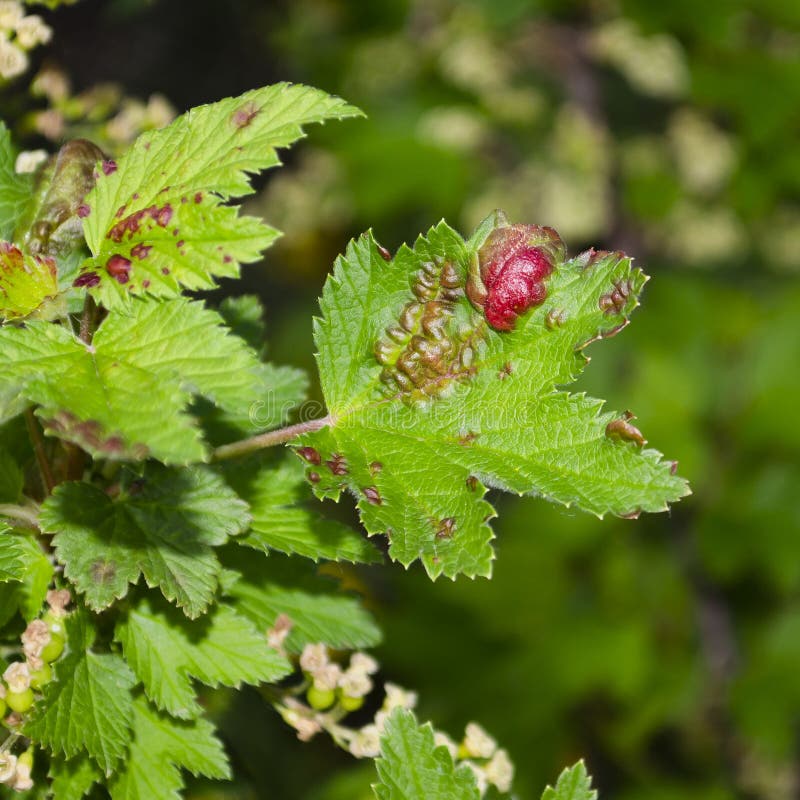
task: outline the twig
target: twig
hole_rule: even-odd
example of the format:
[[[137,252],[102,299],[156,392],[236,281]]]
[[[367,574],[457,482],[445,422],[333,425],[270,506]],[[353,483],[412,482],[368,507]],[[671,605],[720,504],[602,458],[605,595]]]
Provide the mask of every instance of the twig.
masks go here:
[[[50,494],[55,486],[55,482],[50,467],[45,450],[44,442],[40,428],[31,407],[28,407],[25,412],[25,418],[30,438],[35,454],[44,487],[47,494]]]
[[[36,509],[13,504],[0,504],[0,517],[5,517],[30,524],[33,528],[38,528],[38,512]]]
[[[285,443],[301,434],[319,430],[331,424],[331,417],[327,416],[322,418],[311,420],[257,435],[253,437],[216,448],[211,459],[216,461],[245,455],[255,451]]]

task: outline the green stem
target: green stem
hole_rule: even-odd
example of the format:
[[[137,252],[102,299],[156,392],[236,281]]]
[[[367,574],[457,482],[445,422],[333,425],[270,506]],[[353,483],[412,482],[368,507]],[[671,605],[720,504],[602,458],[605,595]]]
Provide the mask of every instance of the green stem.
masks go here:
[[[319,419],[311,420],[264,433],[253,437],[216,448],[212,456],[212,460],[222,460],[248,454],[266,448],[285,443],[302,434],[319,430],[330,425],[332,421],[330,415]]]
[[[51,494],[54,487],[55,483],[45,450],[44,442],[41,430],[31,407],[25,410],[25,418],[30,439],[32,444],[44,487],[47,495]]]
[[[27,523],[33,527],[38,529],[38,511],[34,508],[11,504],[0,504],[0,517],[5,517]]]

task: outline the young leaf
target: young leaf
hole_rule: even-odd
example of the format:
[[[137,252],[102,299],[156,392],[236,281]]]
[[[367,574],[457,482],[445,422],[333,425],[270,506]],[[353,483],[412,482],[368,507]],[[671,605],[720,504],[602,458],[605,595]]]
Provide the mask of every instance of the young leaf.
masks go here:
[[[443,746],[435,746],[433,729],[430,723],[419,726],[413,713],[407,709],[397,708],[390,715],[386,721],[384,734],[381,738],[381,756],[375,762],[380,782],[372,786],[379,800],[479,800],[480,796],[473,772],[465,765],[456,767],[448,750]]]
[[[295,554],[318,561],[322,559],[358,563],[375,563],[381,560],[380,555],[373,545],[360,534],[343,524],[323,518],[298,505],[306,491],[302,465],[294,459],[284,461],[278,466],[262,465],[255,472],[251,466],[248,470],[238,469],[233,484],[239,494],[250,506],[252,521],[248,533],[236,541],[240,544],[267,552],[274,549],[288,555]]]
[[[41,508],[40,521],[43,532],[55,534],[53,541],[57,558],[64,566],[64,574],[84,596],[90,608],[100,611],[127,593],[129,584],[135,583],[142,574],[150,587],[158,586],[166,598],[181,607],[186,615],[193,618],[204,612],[215,594],[220,566],[213,548],[244,529],[249,519],[246,505],[209,469],[201,467],[173,469],[149,463],[140,479],[132,473],[124,473],[118,497],[114,498],[92,484],[76,482],[61,484]]]
[[[285,645],[290,652],[300,652],[307,643],[322,642],[335,649],[353,649],[374,646],[381,641],[381,633],[371,616],[354,597],[338,595],[331,591],[332,581],[326,576],[320,576],[309,562],[275,553],[267,558],[230,545],[225,551],[223,559],[230,577],[225,581],[224,592],[231,598],[231,604],[238,612],[247,617],[261,630],[271,628],[280,614],[286,614],[290,619],[293,627]]]
[[[66,619],[69,651],[56,665],[56,679],[46,686],[43,699],[36,704],[34,713],[24,727],[24,734],[35,742],[70,759],[85,751],[108,775],[125,755],[130,738],[132,699],[130,691],[135,683],[134,675],[121,657],[108,653],[95,653],[91,651],[96,632],[84,612],[76,612]]]
[[[259,385],[257,356],[239,339],[227,333],[218,314],[205,308],[202,303],[178,299],[163,303],[136,301],[128,314],[109,314],[88,346],[64,327],[35,322],[25,328],[7,327],[0,328],[0,398],[23,398],[42,407],[36,411],[49,433],[76,443],[98,457],[123,459],[141,459],[150,456],[170,464],[204,460],[206,451],[195,423],[185,410],[192,393],[203,395],[231,413],[243,413],[253,401]]]
[[[596,800],[597,792],[591,789],[591,779],[587,772],[584,762],[580,761],[572,767],[564,769],[558,779],[555,788],[548,786],[542,796],[542,800]]]
[[[4,123],[0,120],[0,239],[9,239],[13,232],[24,210],[32,189],[32,180],[30,175],[20,175],[15,172],[16,155],[12,147],[10,134]]]
[[[253,217],[237,217],[238,209],[224,204],[223,200],[252,193],[249,174],[280,164],[276,148],[288,146],[302,136],[302,125],[353,116],[361,112],[340,99],[304,85],[277,84],[193,109],[162,130],[145,133],[137,139],[118,164],[104,161],[94,189],[84,198],[84,231],[92,256],[84,263],[78,284],[88,286],[107,308],[125,301],[129,295],[145,292],[158,296],[173,296],[183,287],[191,289],[213,288],[217,277],[237,277],[240,264],[258,260],[260,254],[279,234]]]
[[[54,297],[58,292],[56,260],[45,256],[31,256],[9,242],[0,241],[0,317],[11,319],[27,316],[38,309],[47,298]]]
[[[257,631],[249,620],[236,614],[228,605],[220,604],[199,623],[190,623],[162,604],[145,600],[139,603],[116,627],[115,637],[122,645],[125,658],[143,684],[148,698],[159,708],[179,718],[196,718],[203,710],[196,701],[192,678],[211,686],[223,685],[237,687],[243,683],[276,682],[293,671],[287,659],[268,646],[264,634]]]
[[[51,756],[49,774],[51,781],[50,789],[54,800],[81,800],[91,789],[93,785],[102,779],[103,774],[93,762],[87,756],[78,756],[69,760],[62,759]]]
[[[0,519],[0,582],[15,581],[22,581],[26,573],[25,551],[20,541],[20,537],[15,537]]]
[[[493,556],[488,521],[495,513],[484,499],[487,485],[512,492],[533,494],[598,514],[636,515],[641,511],[660,511],[689,491],[656,450],[642,449],[642,435],[625,420],[601,411],[602,402],[555,388],[575,379],[586,361],[581,350],[592,341],[616,333],[627,321],[646,278],[623,254],[590,251],[565,262],[557,262],[547,278],[545,300],[519,316],[510,330],[492,329],[480,309],[466,297],[465,287],[478,262],[481,235],[467,243],[443,222],[411,248],[403,246],[389,264],[369,234],[350,244],[325,286],[315,332],[321,381],[331,419],[330,426],[299,439],[314,460],[315,490],[320,496],[337,498],[345,488],[357,496],[360,515],[369,534],[388,533],[391,557],[406,566],[421,558],[430,576],[489,575]],[[493,220],[479,230],[485,240]]]
[[[237,611],[250,619],[260,628],[266,629],[272,627],[279,615],[284,614],[292,621],[292,629],[285,643],[286,649],[290,652],[300,653],[306,644],[322,642],[334,649],[352,649],[373,647],[381,641],[381,632],[371,617],[355,598],[313,593],[285,588],[271,583],[255,584],[240,580],[229,589],[233,604]]]
[[[219,779],[230,778],[230,770],[226,756],[211,724],[202,719],[191,722],[178,721],[156,711],[141,695],[133,702],[132,719],[134,739],[123,767],[109,784],[111,800],[180,800],[180,791],[184,784],[179,769],[184,768],[193,774]]]

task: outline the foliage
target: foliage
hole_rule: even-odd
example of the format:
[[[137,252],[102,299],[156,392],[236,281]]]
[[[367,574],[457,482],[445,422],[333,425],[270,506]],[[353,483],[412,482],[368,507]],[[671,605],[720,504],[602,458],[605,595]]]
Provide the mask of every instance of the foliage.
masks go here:
[[[74,59],[75,96],[49,62],[27,98],[19,80],[2,96],[5,119],[23,148],[85,136],[99,144],[117,166],[89,163],[90,198],[61,220],[56,173],[37,180],[38,205],[24,209],[33,181],[16,173],[10,137],[0,151],[0,236],[24,252],[0,278],[1,336],[0,515],[4,523],[0,592],[4,645],[14,651],[25,623],[40,619],[49,587],[73,588],[68,647],[25,724],[38,733],[34,793],[52,776],[55,795],[144,796],[205,796],[207,788],[187,775],[227,776],[215,728],[237,767],[232,792],[339,799],[389,792],[438,753],[409,714],[395,714],[379,767],[397,779],[387,787],[370,764],[332,774],[329,749],[293,743],[251,689],[236,697],[221,687],[268,682],[257,691],[298,731],[317,720],[342,748],[341,727],[362,733],[377,698],[369,693],[360,717],[340,717],[341,699],[321,712],[309,706],[313,682],[299,663],[307,647],[321,643],[343,650],[380,646],[383,676],[399,675],[422,692],[422,713],[452,730],[478,717],[505,743],[517,764],[516,795],[529,798],[581,753],[597,769],[604,797],[791,797],[795,783],[797,628],[796,400],[797,316],[796,177],[793,152],[796,13],[786,2],[667,8],[635,1],[610,9],[578,4],[406,2],[368,9],[347,0],[303,0],[283,13],[243,4],[204,50],[204,71],[186,42],[203,40],[205,0],[192,18],[119,0],[106,18],[87,19],[80,3],[53,16],[80,54],[83,29],[102,29],[96,60],[115,72],[116,52],[139,66],[125,88],[87,88],[85,66]],[[484,331],[475,375],[433,399],[386,395],[376,345],[387,344],[432,253],[449,260],[468,279],[480,237],[462,238],[496,204],[514,218],[555,225],[572,246],[630,247],[654,277],[634,329],[573,356],[573,347],[627,318],[642,288],[628,258],[599,263],[594,284],[563,285],[581,257],[559,259],[544,302],[510,332]],[[195,172],[164,181],[133,142],[142,130],[168,171],[185,163],[167,153],[190,137],[214,142],[257,131],[218,124],[243,107],[236,97],[158,134],[174,113],[159,97],[140,102],[125,96],[159,87],[182,107],[254,84],[264,52],[279,71],[340,93],[369,111],[370,121],[328,127],[250,198],[240,217],[215,177],[191,187]],[[583,392],[636,411],[649,440],[678,459],[695,492],[692,502],[635,523],[577,515],[563,505],[626,514],[650,508],[639,484],[625,498],[618,471],[662,476],[649,497],[654,509],[682,494],[685,485],[639,441],[638,423],[594,405]],[[178,296],[234,275],[274,240],[270,271],[244,270],[246,288],[267,302],[272,359],[311,368],[308,318],[332,254],[343,251],[326,283],[315,333],[321,388],[296,368],[265,361],[263,314],[254,299]],[[132,687],[117,775],[104,776],[116,750],[92,726],[68,729],[69,713],[92,717],[75,686],[107,691],[109,676]],[[289,442],[301,457],[264,450],[215,461],[231,443],[282,428],[307,395],[326,402],[298,420],[328,420]],[[553,479],[546,436],[565,454],[570,425],[583,408],[592,434],[575,458],[573,483]],[[604,275],[632,279],[629,306],[613,321],[596,305]],[[407,566],[419,558],[431,576],[494,573],[494,581],[430,583],[422,571],[371,567],[385,554]],[[168,54],[131,58],[131,31],[149,28],[174,43]],[[577,764],[544,797],[591,796],[586,770]],[[317,91],[285,86],[253,94],[315,98],[322,108],[355,110]],[[513,406],[522,434],[487,426],[478,390],[499,416]],[[55,492],[27,439],[25,418],[48,433],[42,441]],[[419,762],[384,764],[403,742],[424,742]],[[353,494],[367,539],[347,503],[316,505],[306,477],[321,498]],[[461,295],[453,304],[458,322],[480,321],[480,308]],[[277,137],[254,151],[254,172],[272,165]],[[557,300],[574,312],[561,327],[544,325]],[[395,253],[388,262],[373,234],[347,241],[370,224]],[[568,407],[536,417],[542,397]],[[611,456],[610,470],[592,471],[597,451]],[[510,497],[508,492],[545,495],[557,505]],[[260,215],[289,234],[279,241]],[[37,216],[51,234],[31,235]],[[148,200],[128,179],[159,193]]]

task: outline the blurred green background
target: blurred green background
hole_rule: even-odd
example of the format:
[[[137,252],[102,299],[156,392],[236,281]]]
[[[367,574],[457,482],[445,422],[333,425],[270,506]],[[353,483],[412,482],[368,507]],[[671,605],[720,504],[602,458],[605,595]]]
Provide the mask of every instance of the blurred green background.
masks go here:
[[[275,3],[252,0],[86,0],[45,16],[56,32],[34,67],[45,71],[32,102],[23,80],[0,93],[6,116],[17,114],[19,139],[29,147],[87,132],[111,150],[171,113],[159,93],[178,111],[275,80],[307,82],[345,97],[365,110],[369,118],[311,130],[308,141],[286,156],[287,166],[266,177],[248,206],[285,232],[284,239],[227,291],[258,293],[266,303],[272,358],[313,370],[310,316],[332,260],[350,237],[369,227],[392,249],[444,217],[465,233],[497,206],[515,221],[556,226],[573,254],[589,246],[627,249],[653,278],[632,324],[620,337],[590,347],[592,361],[578,387],[634,412],[651,445],[678,460],[695,493],[669,513],[633,521],[593,519],[528,498],[498,497],[495,579],[430,583],[420,569],[376,568],[343,575],[347,586],[360,590],[386,633],[378,652],[385,678],[420,691],[419,715],[458,737],[467,721],[477,719],[508,748],[517,766],[516,796],[534,799],[563,766],[584,755],[604,797],[622,800],[759,798],[777,800],[800,797],[800,423],[800,235],[800,4],[795,0],[472,0],[297,0]],[[301,745],[254,691],[239,696],[232,707],[213,697],[240,780],[225,791],[197,785],[192,798],[369,799],[372,765],[356,763],[322,740]],[[57,83],[55,67],[71,77],[72,87]]]

